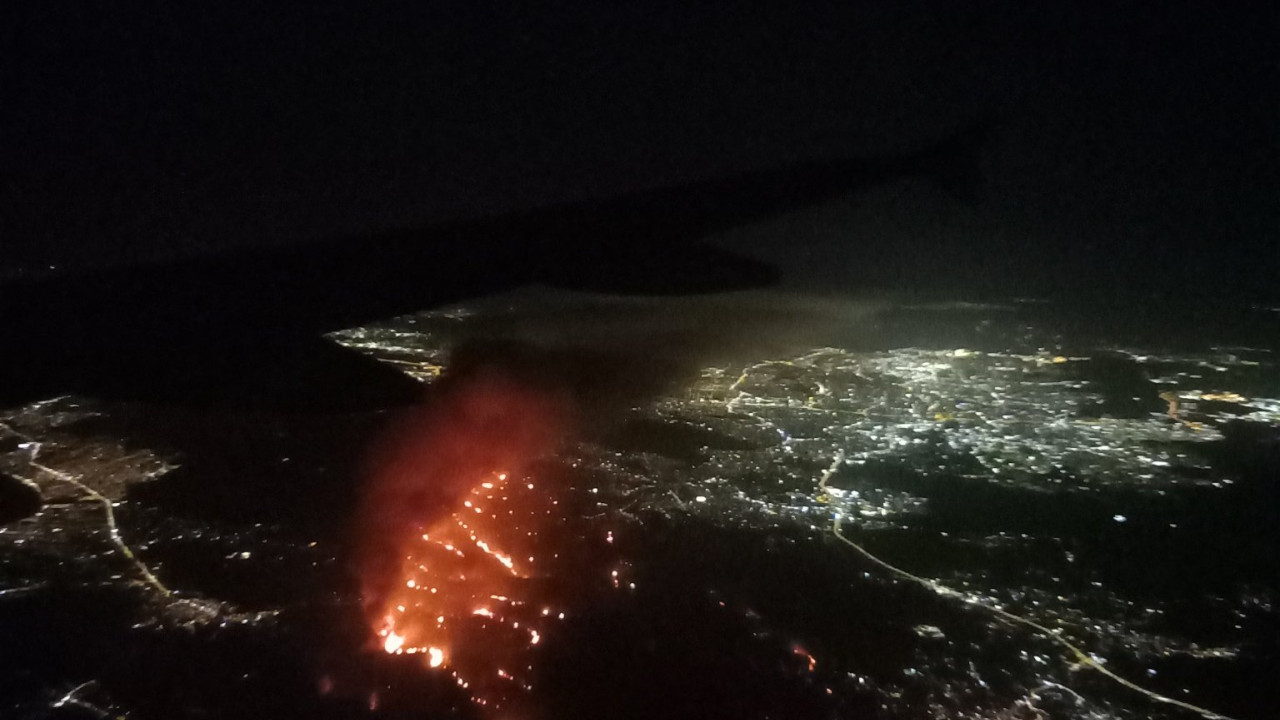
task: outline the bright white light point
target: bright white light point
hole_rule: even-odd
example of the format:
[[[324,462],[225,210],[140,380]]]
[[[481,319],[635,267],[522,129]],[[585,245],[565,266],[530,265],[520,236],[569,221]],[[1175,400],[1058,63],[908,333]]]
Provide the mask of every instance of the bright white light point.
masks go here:
[[[397,610],[402,613],[405,612],[406,608],[404,605],[397,605]]]
[[[610,530],[606,534],[606,542],[611,543],[614,541],[613,534]]]
[[[487,608],[478,608],[473,611],[473,615],[488,617],[493,617],[493,613]]]
[[[540,634],[535,630],[530,630],[531,635],[530,644],[537,645],[540,641]]]
[[[1118,514],[1113,516],[1113,520],[1116,522],[1122,523],[1127,521],[1126,516]]]
[[[405,640],[404,636],[399,635],[394,632],[389,632],[384,643],[384,650],[388,653],[393,654],[398,652],[403,647]]]
[[[499,473],[497,478],[501,481],[505,481],[507,478],[507,474],[505,473]]]
[[[469,508],[473,507],[473,506],[472,502],[468,500],[469,501],[464,501],[464,506]]]
[[[543,608],[541,612],[542,617],[543,616],[548,616],[550,613],[550,608]]]
[[[534,486],[532,483],[528,483],[530,484],[527,484],[527,488],[531,490],[535,487]]]
[[[440,648],[432,647],[427,648],[429,666],[433,668],[438,668],[443,664],[444,658],[444,653]]]
[[[558,619],[564,620],[565,615],[563,612],[558,614]]]
[[[445,616],[441,615],[437,617],[437,623],[442,625],[445,621]]]
[[[491,483],[487,482],[484,483],[480,486],[486,489],[491,489],[495,486]]]
[[[617,570],[613,570],[612,572],[611,570],[611,577],[612,577],[616,578],[618,575],[619,574]]]
[[[416,581],[412,579],[406,581],[406,587],[411,588],[411,589],[416,587]]]

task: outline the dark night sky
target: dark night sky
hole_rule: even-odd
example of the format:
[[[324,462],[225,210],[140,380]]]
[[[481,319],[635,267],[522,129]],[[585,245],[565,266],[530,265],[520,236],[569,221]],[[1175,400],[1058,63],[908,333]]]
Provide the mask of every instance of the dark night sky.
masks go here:
[[[1185,284],[1207,272],[1216,281],[1263,290],[1280,271],[1280,12],[1273,3],[1109,3],[848,2],[786,3],[400,3],[371,8],[327,0],[307,3],[9,3],[0,12],[0,262],[3,276],[70,270],[252,244],[294,242],[513,209],[773,166],[795,159],[838,157],[917,147],[979,117],[994,118],[985,203],[961,207],[925,185],[910,182],[734,234],[726,243],[778,261],[795,277],[826,286],[910,286],[941,276],[1057,282],[1078,272],[1118,285],[1154,276]]]

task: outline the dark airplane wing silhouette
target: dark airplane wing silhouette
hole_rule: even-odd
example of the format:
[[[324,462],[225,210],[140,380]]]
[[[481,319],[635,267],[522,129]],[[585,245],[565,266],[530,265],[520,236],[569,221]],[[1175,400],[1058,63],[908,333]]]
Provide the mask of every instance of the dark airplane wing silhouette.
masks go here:
[[[976,191],[974,163],[982,131],[970,129],[921,152],[894,157],[807,164],[747,176],[423,228],[281,248],[266,249],[11,284],[0,290],[0,345],[3,349],[0,406],[68,394],[141,400],[252,405],[345,404],[338,397],[360,403],[414,395],[412,381],[321,338],[323,333],[530,283],[618,293],[695,293],[759,287],[776,279],[772,268],[697,242],[701,238],[906,175],[926,174],[963,198]],[[358,386],[363,400],[349,396]]]

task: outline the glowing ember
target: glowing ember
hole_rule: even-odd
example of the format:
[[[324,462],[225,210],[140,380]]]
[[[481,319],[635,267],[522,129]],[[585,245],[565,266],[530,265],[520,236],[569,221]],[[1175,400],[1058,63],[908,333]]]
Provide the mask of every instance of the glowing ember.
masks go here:
[[[384,646],[385,651],[389,653],[396,653],[400,652],[404,645],[405,641],[404,637],[393,632],[389,631],[385,639]]]
[[[811,672],[815,671],[817,663],[816,658],[804,648],[798,644],[793,646],[792,650],[793,654],[804,658],[806,662],[808,671]]]

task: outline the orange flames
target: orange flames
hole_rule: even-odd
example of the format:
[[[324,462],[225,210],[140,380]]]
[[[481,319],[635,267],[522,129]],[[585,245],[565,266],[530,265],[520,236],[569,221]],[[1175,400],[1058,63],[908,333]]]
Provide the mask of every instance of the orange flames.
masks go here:
[[[448,383],[431,406],[414,411],[397,426],[377,455],[361,505],[357,556],[365,613],[380,649],[391,654],[420,655],[424,667],[446,669],[479,705],[496,705],[528,689],[529,651],[539,644],[547,617],[561,615],[548,606],[533,604],[525,587],[540,569],[539,538],[554,515],[555,499],[519,470],[531,460],[554,449],[567,427],[567,403],[561,395],[522,384],[504,373],[488,369]]]

